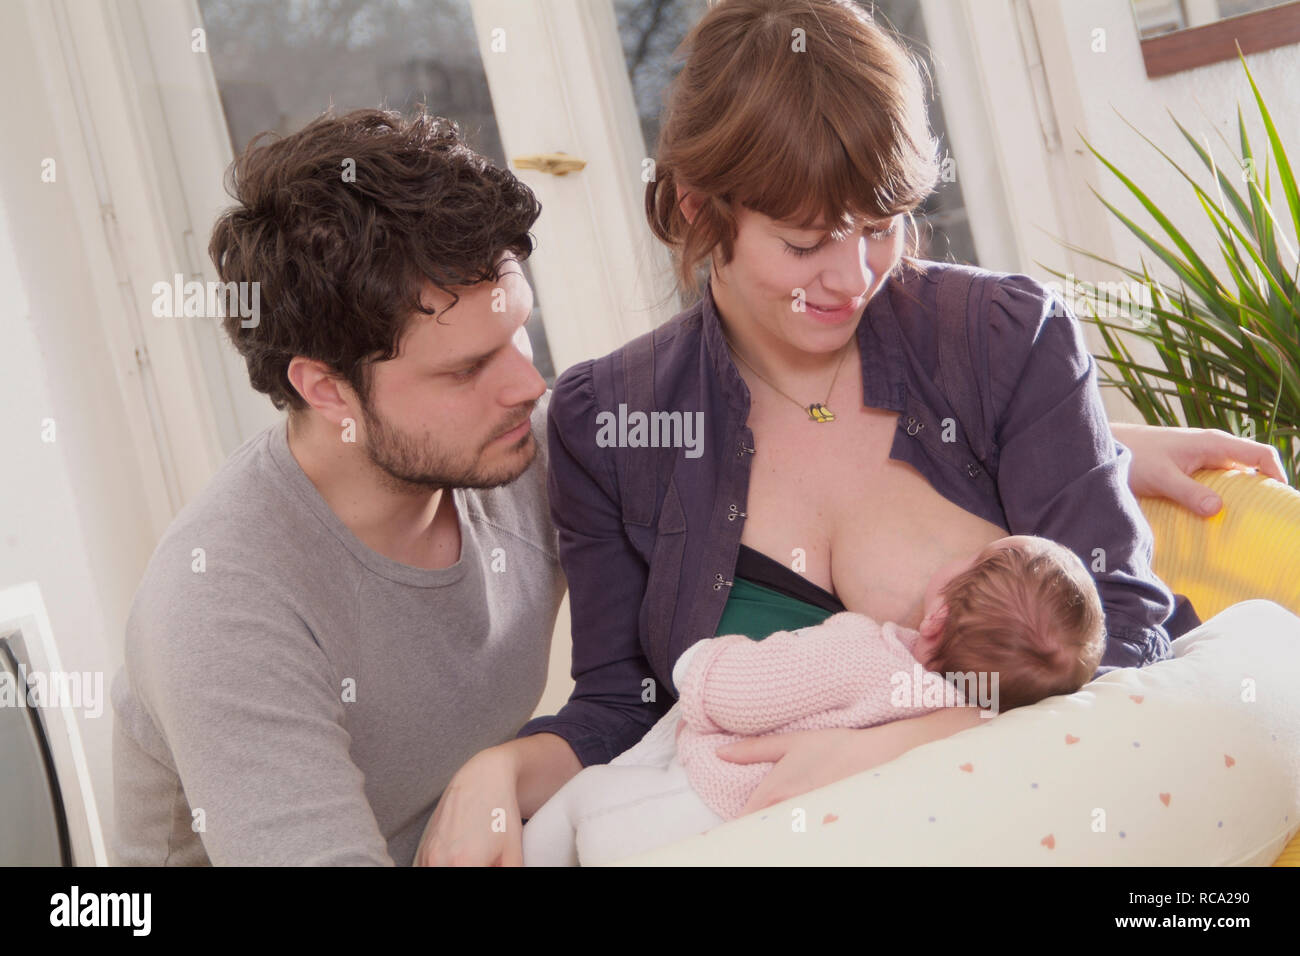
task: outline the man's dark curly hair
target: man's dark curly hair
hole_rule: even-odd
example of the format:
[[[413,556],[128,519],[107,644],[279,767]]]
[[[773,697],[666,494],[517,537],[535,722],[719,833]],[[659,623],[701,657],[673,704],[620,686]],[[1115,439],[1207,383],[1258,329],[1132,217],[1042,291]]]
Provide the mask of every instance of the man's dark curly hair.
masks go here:
[[[336,117],[329,112],[294,134],[264,142],[265,132],[254,139],[229,168],[226,187],[239,203],[222,214],[215,224],[208,251],[223,282],[259,282],[259,322],[245,329],[238,314],[225,317],[224,327],[246,362],[253,387],[269,396],[278,409],[307,407],[286,376],[291,357],[304,356],[328,364],[367,401],[370,363],[394,358],[406,326],[416,313],[435,314],[420,303],[419,290],[426,280],[459,301],[452,287],[497,280],[497,259],[506,250],[522,262],[534,249],[529,231],[542,209],[529,187],[465,146],[456,122],[419,111],[408,119],[395,112],[367,108]]]

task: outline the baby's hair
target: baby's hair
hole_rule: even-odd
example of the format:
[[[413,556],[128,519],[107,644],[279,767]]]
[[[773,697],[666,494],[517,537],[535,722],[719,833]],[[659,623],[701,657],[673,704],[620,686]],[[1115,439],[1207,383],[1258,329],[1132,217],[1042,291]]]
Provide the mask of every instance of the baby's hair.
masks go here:
[[[1041,538],[1031,545],[998,547],[968,570],[950,581],[939,593],[949,608],[931,669],[944,673],[995,671],[999,673],[998,708],[1002,712],[1056,695],[1073,693],[1089,681],[1098,667],[1105,648],[1105,621],[1101,601],[1091,577],[1077,555],[1058,544]]]

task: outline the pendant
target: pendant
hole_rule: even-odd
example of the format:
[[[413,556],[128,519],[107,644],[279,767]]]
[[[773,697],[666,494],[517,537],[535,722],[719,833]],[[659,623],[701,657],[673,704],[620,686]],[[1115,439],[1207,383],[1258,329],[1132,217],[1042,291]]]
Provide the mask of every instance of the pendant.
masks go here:
[[[833,411],[823,403],[814,403],[806,407],[806,411],[812,421],[820,423],[832,422],[836,419]]]

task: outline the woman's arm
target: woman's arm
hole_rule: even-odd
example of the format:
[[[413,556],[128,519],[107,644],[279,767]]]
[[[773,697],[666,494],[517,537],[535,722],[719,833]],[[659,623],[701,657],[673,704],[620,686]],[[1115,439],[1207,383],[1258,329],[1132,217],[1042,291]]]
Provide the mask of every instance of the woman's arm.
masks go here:
[[[979,725],[981,710],[973,707],[950,707],[929,714],[858,730],[840,729],[804,731],[750,738],[732,743],[718,749],[717,754],[736,763],[776,762],[742,809],[742,816],[884,764],[920,745],[944,738]]]
[[[1170,638],[1163,626],[1173,607],[1173,595],[1151,568],[1155,537],[1128,484],[1132,452],[1113,438],[1098,388],[1095,361],[1086,349],[1079,322],[1054,294],[1026,275],[1000,278],[980,333],[986,336],[990,402],[995,415],[997,446],[996,480],[1010,532],[1044,536],[1072,549],[1092,574],[1105,612],[1107,641],[1102,668],[1143,665],[1171,656]]]
[[[1113,437],[1133,453],[1129,484],[1135,496],[1167,498],[1187,509],[1206,516],[1216,514],[1223,505],[1218,495],[1190,477],[1199,469],[1256,469],[1260,474],[1287,483],[1279,453],[1271,446],[1215,429],[1166,427],[1112,422],[1110,427]]]
[[[639,627],[650,567],[625,528],[615,457],[618,450],[598,444],[597,414],[613,404],[612,396],[597,394],[594,362],[587,361],[570,368],[557,380],[548,409],[548,499],[558,538],[558,554],[568,585],[572,643],[572,674],[576,683],[570,698],[556,715],[533,718],[517,733],[517,739],[544,732],[566,739],[583,766],[606,763],[636,743],[673,704],[672,690],[657,678],[643,652]]]

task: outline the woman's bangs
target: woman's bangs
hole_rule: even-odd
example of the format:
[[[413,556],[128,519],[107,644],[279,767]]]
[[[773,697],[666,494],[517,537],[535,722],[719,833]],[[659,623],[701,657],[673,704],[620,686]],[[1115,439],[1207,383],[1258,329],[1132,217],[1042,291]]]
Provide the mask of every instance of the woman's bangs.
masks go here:
[[[743,164],[749,169],[738,169],[738,180],[749,187],[742,202],[745,206],[794,228],[828,230],[837,241],[861,227],[864,220],[882,220],[896,213],[877,202],[882,192],[878,181],[872,181],[867,164],[853,161],[853,153],[836,134],[830,122],[822,116],[806,117],[801,124],[793,115],[794,124],[787,126],[766,120],[766,130],[785,130],[781,135],[771,137],[768,148],[751,151],[751,157],[766,157],[766,161]]]

